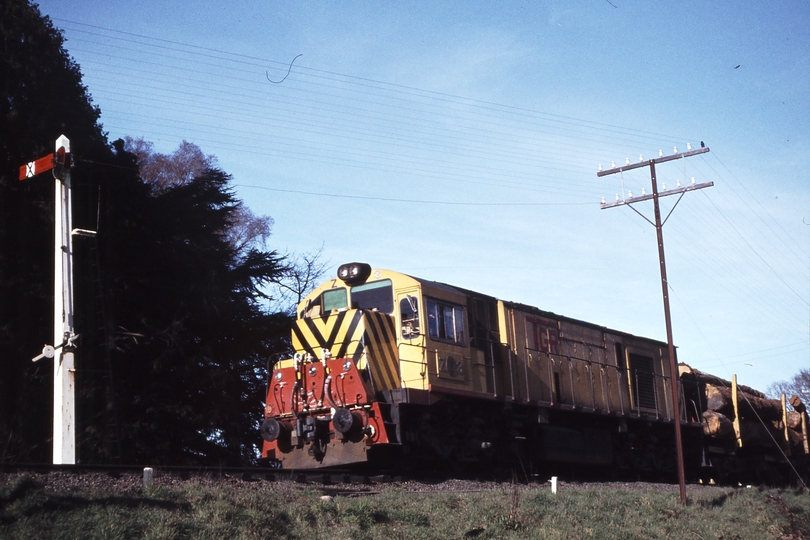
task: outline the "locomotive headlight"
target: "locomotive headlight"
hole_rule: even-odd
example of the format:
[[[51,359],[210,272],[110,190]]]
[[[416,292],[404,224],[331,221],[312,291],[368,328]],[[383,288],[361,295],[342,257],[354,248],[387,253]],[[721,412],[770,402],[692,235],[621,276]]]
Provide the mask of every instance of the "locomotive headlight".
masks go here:
[[[277,371],[274,376],[275,380],[279,382],[283,379],[283,375],[281,371]]]
[[[351,369],[352,363],[350,360],[346,360],[343,365],[343,371],[348,371]]]
[[[311,366],[309,370],[309,375],[313,377],[317,374],[317,369],[315,366]]]
[[[348,284],[359,283],[363,282],[371,275],[371,266],[366,263],[358,263],[350,263],[344,264],[339,267],[337,275],[343,281]]]

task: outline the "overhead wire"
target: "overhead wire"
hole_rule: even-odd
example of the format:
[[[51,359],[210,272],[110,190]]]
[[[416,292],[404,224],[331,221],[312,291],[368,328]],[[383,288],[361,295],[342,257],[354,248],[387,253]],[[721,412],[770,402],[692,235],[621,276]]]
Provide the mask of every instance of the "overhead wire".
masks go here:
[[[582,121],[578,121],[579,124],[582,124]],[[558,119],[555,119],[556,122]],[[210,56],[212,55],[207,55]]]
[[[301,66],[301,70],[321,74],[332,76],[332,80],[348,80],[359,86],[366,85],[376,89],[385,88],[392,91],[418,96],[430,96],[434,99],[455,103],[462,101],[476,104],[483,108],[490,107],[497,111],[509,111],[514,114],[542,116],[556,122],[596,126],[603,132],[612,130],[618,134],[636,134],[648,140],[653,137],[663,141],[672,141],[674,136],[643,130],[633,129],[628,127],[592,121],[518,107],[441,92],[367,78],[344,74],[331,71]],[[136,37],[141,41],[120,39],[124,41],[129,41],[147,46],[164,48],[176,51],[181,51],[210,58],[223,59],[223,54],[230,60],[256,66],[253,62],[278,64],[280,69],[287,67],[287,63],[268,60],[263,58],[160,38],[54,17],[54,20],[83,27],[101,30],[114,34]],[[76,31],[107,38],[111,37],[104,34],[91,32],[86,30],[74,29]],[[175,46],[158,45],[154,43],[163,43]],[[680,136],[673,139],[686,139]],[[195,51],[207,51],[202,53]]]
[[[306,191],[276,188],[246,184],[234,184],[234,187],[243,187],[278,192],[299,194],[322,197],[354,199],[359,200],[368,200],[394,202],[413,204],[422,204],[452,206],[490,206],[495,207],[536,206],[581,206],[586,205],[593,206],[593,203],[573,202],[538,203],[526,202],[506,202],[502,203],[490,202],[478,202],[426,200],[354,195],[335,193],[313,192]]]
[[[218,148],[294,160],[300,163],[318,163],[411,179],[412,185],[430,180],[559,196],[582,198],[581,206],[606,184],[583,171],[582,163],[596,163],[621,147],[653,148],[686,138],[585,120],[309,67],[244,55],[70,21],[64,21],[91,46],[84,51],[111,77],[134,77],[125,94],[119,86],[93,84],[93,93],[106,103],[114,100],[122,106],[105,112],[105,127],[130,132],[135,121],[149,130],[142,134],[176,141],[176,125],[192,128],[187,138]],[[706,275],[721,273],[740,275],[734,261],[712,258],[709,251],[690,247],[690,240],[700,240],[699,230],[706,228],[729,244],[740,245],[740,232],[734,228],[734,216],[717,215],[712,206],[700,200],[702,212],[687,206],[685,214],[695,221],[682,242],[674,234],[671,241]],[[768,298],[764,285],[755,281],[747,293],[726,285],[725,290],[774,316],[787,300]],[[257,81],[267,68],[294,75],[266,93]],[[772,275],[775,271],[759,243],[745,260]],[[172,109],[191,106],[200,114],[200,121],[191,122],[173,118]],[[91,49],[102,42],[117,46],[107,62]],[[261,126],[273,126],[274,145],[261,145]],[[801,295],[790,279],[778,284],[801,300]],[[765,228],[781,242],[785,229],[777,224]],[[382,194],[379,201],[405,202]],[[723,190],[714,190],[712,198],[724,199]],[[760,214],[749,205],[747,212],[761,220]],[[712,153],[703,157],[711,172]],[[128,101],[138,103],[137,111],[125,106]],[[217,69],[217,82],[206,73]],[[151,121],[149,111],[160,111]],[[152,90],[158,81],[161,91]],[[142,83],[148,76],[152,85]]]

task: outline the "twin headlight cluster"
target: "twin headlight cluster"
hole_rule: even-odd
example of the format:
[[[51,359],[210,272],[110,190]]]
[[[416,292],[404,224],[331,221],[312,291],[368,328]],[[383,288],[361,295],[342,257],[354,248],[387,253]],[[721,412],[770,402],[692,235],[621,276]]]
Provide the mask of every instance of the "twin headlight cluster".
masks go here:
[[[371,275],[371,266],[366,263],[359,263],[355,262],[341,265],[338,269],[337,275],[345,284],[351,284],[364,282]]]

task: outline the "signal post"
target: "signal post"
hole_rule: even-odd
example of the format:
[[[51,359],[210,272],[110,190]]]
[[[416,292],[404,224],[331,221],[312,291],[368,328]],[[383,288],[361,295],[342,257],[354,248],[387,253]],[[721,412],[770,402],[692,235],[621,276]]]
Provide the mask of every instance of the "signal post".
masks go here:
[[[54,358],[53,464],[76,464],[75,441],[75,373],[74,356],[76,335],[74,331],[72,235],[88,236],[96,235],[94,231],[72,230],[71,193],[70,171],[72,164],[69,139],[63,135],[56,140],[55,152],[20,167],[19,181],[26,180],[51,169],[55,180],[54,249],[54,345],[46,345],[37,357],[33,358],[34,362],[47,358]]]

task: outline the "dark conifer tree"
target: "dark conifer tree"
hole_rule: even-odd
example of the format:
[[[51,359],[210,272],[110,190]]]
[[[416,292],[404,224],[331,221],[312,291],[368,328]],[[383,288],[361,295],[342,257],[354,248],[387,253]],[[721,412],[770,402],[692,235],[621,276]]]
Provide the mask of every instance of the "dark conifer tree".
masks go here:
[[[121,438],[125,462],[242,464],[254,459],[266,363],[271,353],[286,348],[290,320],[284,315],[269,314],[262,308],[260,287],[277,278],[282,268],[276,253],[253,249],[241,257],[226,235],[240,205],[228,188],[229,176],[219,170],[209,168],[189,183],[156,190],[140,182],[129,188],[119,183],[112,189],[105,206],[100,238],[112,245],[99,247],[105,253],[104,274],[112,283],[107,288],[107,319],[112,325],[115,395],[120,424],[125,428]],[[150,191],[142,204],[132,202],[143,196],[143,190]]]

